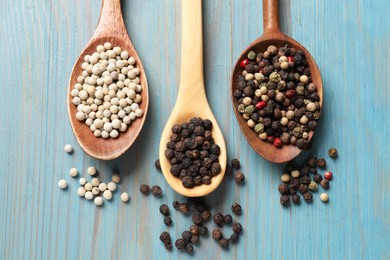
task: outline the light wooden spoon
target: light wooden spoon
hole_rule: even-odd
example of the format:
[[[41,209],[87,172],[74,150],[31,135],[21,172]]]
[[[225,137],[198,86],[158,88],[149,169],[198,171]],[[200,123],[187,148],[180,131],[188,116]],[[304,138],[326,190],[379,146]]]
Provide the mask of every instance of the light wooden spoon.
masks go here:
[[[96,159],[107,160],[115,159],[124,153],[134,142],[138,136],[142,128],[147,115],[148,105],[148,86],[144,68],[138,55],[127,33],[121,11],[120,0],[103,0],[101,12],[98,24],[94,34],[87,46],[82,52],[75,63],[72,72],[69,83],[68,96],[68,113],[72,128],[76,138],[83,150],[88,154]],[[85,55],[94,53],[97,46],[106,42],[110,42],[113,46],[119,46],[124,50],[128,51],[129,55],[136,59],[136,65],[140,71],[140,84],[143,89],[141,94],[142,100],[140,107],[144,113],[143,117],[137,119],[129,125],[127,131],[119,134],[118,138],[114,139],[110,138],[106,139],[100,138],[96,138],[93,133],[85,123],[77,120],[75,116],[77,110],[76,106],[72,103],[72,97],[70,93],[74,85],[77,81],[77,77],[81,75],[82,71],[81,64],[83,63]]]
[[[202,0],[182,0],[182,37],[181,68],[180,83],[178,95],[176,103],[171,115],[163,131],[160,142],[159,155],[161,167],[165,178],[171,187],[177,192],[188,197],[196,197],[203,196],[208,194],[218,187],[224,176],[226,167],[226,148],[224,139],[222,133],[210,108],[207,99],[204,86],[203,67],[203,49],[202,26]],[[219,157],[219,161],[221,165],[221,173],[213,178],[210,185],[202,185],[189,189],[184,187],[180,179],[173,176],[170,172],[170,163],[165,156],[166,144],[170,141],[171,129],[173,125],[187,122],[194,117],[198,117],[211,120],[213,124],[212,135],[215,141],[221,148],[221,153]]]
[[[264,52],[269,45],[273,44],[279,48],[287,44],[295,49],[304,51],[306,60],[308,61],[308,66],[310,70],[312,80],[317,87],[317,91],[320,98],[319,102],[322,110],[323,98],[323,93],[322,82],[320,72],[314,60],[308,51],[303,46],[293,39],[283,34],[280,30],[278,15],[278,0],[263,0],[263,23],[264,31],[263,35],[250,44],[248,48],[243,51],[236,64],[233,72],[231,86],[231,95],[233,103],[234,111],[240,127],[246,139],[255,151],[264,158],[272,162],[281,163],[286,162],[291,160],[300,154],[302,150],[295,146],[291,145],[285,145],[280,149],[278,149],[271,144],[259,139],[258,135],[252,129],[248,127],[246,121],[237,109],[239,104],[233,94],[236,88],[239,75],[241,75],[240,61],[246,58],[248,53],[252,50],[256,52]],[[314,134],[312,130],[309,133],[309,142]]]

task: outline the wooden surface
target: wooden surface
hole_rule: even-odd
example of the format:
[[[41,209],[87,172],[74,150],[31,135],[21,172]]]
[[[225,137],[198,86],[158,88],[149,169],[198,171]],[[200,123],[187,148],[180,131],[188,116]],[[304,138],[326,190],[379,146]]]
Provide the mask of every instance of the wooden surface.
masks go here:
[[[0,259],[143,259],[190,258],[177,250],[167,253],[158,239],[159,233],[165,229],[158,205],[180,197],[171,190],[161,174],[155,171],[153,163],[157,156],[160,135],[174,105],[179,84],[181,4],[179,0],[123,0],[124,19],[131,38],[142,60],[147,73],[150,93],[149,115],[140,137],[126,154],[112,162],[99,162],[84,154],[75,141],[67,116],[66,102],[67,84],[74,61],[92,35],[98,20],[101,2],[97,0],[6,0],[1,2],[0,14],[1,55],[0,138]],[[390,34],[389,1],[339,0],[280,1],[281,29],[302,44],[311,52],[321,71],[324,87],[325,105],[313,147],[316,154],[324,156],[331,146],[337,147],[340,155],[336,161],[329,160],[329,167],[334,173],[327,206],[320,202],[318,193],[313,203],[285,209],[280,206],[277,188],[282,166],[269,163],[258,156],[246,142],[233,115],[229,93],[229,84],[234,62],[243,49],[262,33],[261,1],[249,0],[203,1],[205,81],[210,104],[225,136],[229,157],[240,157],[247,177],[246,186],[238,187],[228,179],[209,198],[215,210],[227,212],[233,202],[241,202],[245,213],[239,218],[245,231],[238,245],[227,251],[220,250],[211,238],[202,241],[200,247],[195,247],[195,259],[210,258],[267,259],[390,259],[390,181],[389,128]],[[115,167],[121,171],[123,180],[119,190],[131,192],[131,202],[127,205],[122,204],[116,192],[113,201],[99,208],[76,195],[76,181],[69,178],[69,167],[76,167],[84,172],[91,163],[101,171],[101,178],[107,181]],[[138,191],[140,183],[160,184],[165,194],[162,199],[142,197]],[[175,211],[172,215],[175,226],[169,229],[174,238],[191,223]],[[70,186],[67,191],[60,190],[56,184],[61,177],[67,179]],[[66,143],[74,144],[74,155],[64,153],[63,148]]]

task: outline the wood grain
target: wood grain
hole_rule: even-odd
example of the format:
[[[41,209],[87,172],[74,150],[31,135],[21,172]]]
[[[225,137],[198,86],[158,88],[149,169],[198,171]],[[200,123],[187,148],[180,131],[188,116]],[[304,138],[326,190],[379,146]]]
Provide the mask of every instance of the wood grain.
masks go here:
[[[283,166],[270,163],[258,156],[247,143],[238,126],[231,106],[229,87],[233,65],[242,50],[262,33],[262,2],[253,0],[216,0],[203,2],[204,67],[207,98],[225,137],[229,158],[240,157],[247,180],[245,186],[236,186],[229,178],[207,199],[216,211],[228,213],[232,203],[240,201],[245,211],[239,219],[245,230],[239,244],[228,251],[220,250],[211,238],[202,241],[192,258],[179,251],[166,252],[157,237],[166,228],[158,211],[159,204],[183,198],[173,192],[161,174],[155,171],[153,164],[158,155],[158,146],[162,130],[174,106],[180,79],[181,0],[122,0],[122,8],[125,24],[141,58],[148,77],[150,96],[149,114],[139,138],[128,152],[112,162],[97,161],[84,153],[75,140],[67,116],[66,97],[69,76],[74,62],[93,34],[99,17],[101,1],[95,0],[6,0],[1,2],[0,29],[1,42],[0,101],[0,259],[7,259],[274,259],[389,259],[390,229],[389,156],[390,66],[390,34],[389,1],[280,0],[281,29],[308,49],[320,68],[324,86],[324,95],[330,104],[324,107],[319,128],[315,134],[312,153],[325,157],[329,147],[337,147],[340,158],[328,161],[328,169],[333,171],[334,177],[329,191],[330,201],[325,206],[316,195],[313,203],[285,209],[280,206],[277,187]],[[86,176],[86,168],[92,164],[97,167],[103,180],[108,181],[115,167],[121,172],[123,181],[118,191],[130,191],[131,201],[127,206],[119,201],[119,192],[102,208],[97,208],[91,203],[76,196],[77,181],[68,177],[69,168],[76,167]],[[174,239],[191,224],[191,219],[172,210],[174,226],[168,229]],[[140,183],[159,184],[165,193],[162,199],[141,196],[138,190]],[[67,191],[58,190],[57,183],[60,178],[68,179],[69,187]],[[72,143],[76,151],[70,156],[62,151],[66,143]],[[309,153],[300,154],[300,159],[307,157]]]

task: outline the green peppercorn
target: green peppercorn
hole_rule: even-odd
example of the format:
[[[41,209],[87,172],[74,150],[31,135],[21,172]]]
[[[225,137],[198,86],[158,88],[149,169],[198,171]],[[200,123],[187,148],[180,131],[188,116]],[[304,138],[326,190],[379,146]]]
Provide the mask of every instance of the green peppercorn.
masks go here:
[[[264,125],[260,123],[256,124],[254,128],[255,132],[259,134],[259,133],[263,133],[264,131]]]
[[[305,91],[305,90],[304,86],[297,86],[296,89],[296,94],[299,95],[304,95]]]
[[[328,151],[329,156],[333,158],[336,158],[337,156],[337,152],[336,148],[330,148]]]
[[[240,113],[244,113],[245,111],[245,105],[241,104],[237,106],[239,107],[237,109]]]
[[[318,189],[318,185],[315,181],[311,181],[309,185],[309,189],[312,191],[316,191]]]
[[[269,77],[270,82],[278,83],[281,79],[280,74],[277,72],[272,72]]]
[[[244,113],[248,115],[252,115],[254,111],[255,107],[252,105],[250,105],[246,107],[245,106]]]
[[[248,58],[248,59],[252,60],[256,58],[256,53],[252,51],[250,51],[247,56]]]

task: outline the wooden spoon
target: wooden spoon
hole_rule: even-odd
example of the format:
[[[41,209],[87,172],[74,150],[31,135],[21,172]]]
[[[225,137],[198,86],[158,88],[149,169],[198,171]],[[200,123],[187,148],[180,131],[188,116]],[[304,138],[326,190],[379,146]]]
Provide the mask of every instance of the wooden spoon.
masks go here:
[[[237,84],[238,78],[241,74],[240,61],[246,58],[248,54],[251,50],[255,52],[264,52],[270,44],[277,46],[278,48],[286,45],[286,44],[298,50],[303,50],[310,70],[312,80],[317,87],[317,91],[320,98],[319,102],[322,110],[323,96],[322,82],[320,72],[314,60],[308,51],[303,46],[293,39],[287,36],[280,31],[278,16],[278,0],[263,0],[263,23],[264,31],[263,35],[250,44],[248,48],[243,51],[236,64],[233,72],[231,86],[231,95],[233,103],[234,111],[240,127],[246,139],[255,151],[264,158],[272,162],[281,163],[286,162],[291,160],[300,154],[302,150],[295,146],[291,145],[284,145],[280,150],[271,144],[259,139],[258,135],[252,129],[248,127],[246,121],[237,109],[239,104],[233,94]],[[315,132],[310,131],[309,136],[309,142]]]
[[[83,150],[88,154],[96,159],[107,160],[115,159],[124,153],[134,142],[138,136],[143,126],[147,114],[148,106],[148,86],[144,68],[138,55],[127,33],[121,11],[120,0],[103,0],[101,12],[98,24],[94,34],[87,46],[80,55],[74,65],[69,83],[68,96],[68,113],[72,128],[76,138]],[[114,139],[110,138],[106,139],[95,137],[93,133],[85,123],[77,120],[75,116],[77,110],[76,106],[72,103],[72,97],[70,93],[78,77],[82,72],[81,64],[83,63],[85,55],[94,53],[97,46],[106,42],[110,42],[113,46],[119,46],[124,50],[128,51],[129,55],[136,59],[136,65],[140,71],[140,84],[143,88],[141,95],[142,99],[140,106],[144,113],[143,117],[137,119],[129,125],[127,131],[119,134],[118,138]]]
[[[177,100],[171,115],[163,131],[160,143],[159,153],[160,163],[164,176],[171,187],[177,192],[188,197],[196,197],[203,196],[208,194],[218,187],[224,176],[226,167],[226,148],[224,139],[222,133],[210,108],[207,99],[204,86],[203,67],[203,50],[202,27],[202,0],[182,0],[182,39],[181,66],[180,85]],[[165,156],[166,144],[170,141],[171,129],[173,125],[187,122],[194,117],[198,117],[211,120],[213,124],[212,135],[216,143],[220,146],[221,152],[219,159],[221,166],[221,173],[213,178],[210,185],[202,185],[189,189],[184,187],[180,179],[173,176],[170,172],[170,163]]]

